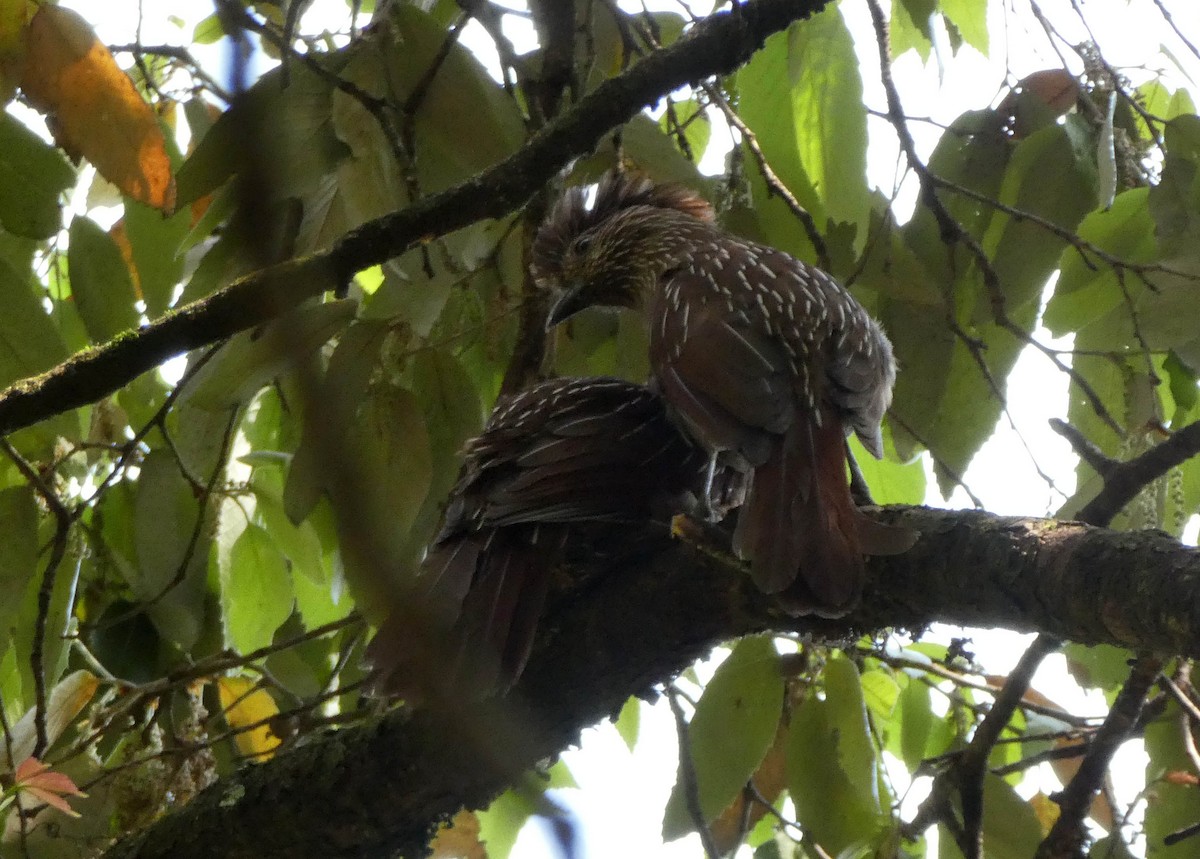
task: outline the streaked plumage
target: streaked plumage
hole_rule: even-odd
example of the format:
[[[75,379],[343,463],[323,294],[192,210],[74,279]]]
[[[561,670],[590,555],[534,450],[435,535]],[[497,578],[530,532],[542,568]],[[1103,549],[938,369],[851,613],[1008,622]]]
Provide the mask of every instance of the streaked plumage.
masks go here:
[[[443,525],[422,566],[415,589],[382,626],[366,653],[375,671],[374,690],[411,699],[436,694],[474,697],[504,690],[519,676],[529,655],[552,572],[561,563],[565,547],[573,532],[597,536],[596,523],[615,523],[607,536],[688,509],[702,490],[707,458],[669,421],[663,400],[647,387],[615,379],[553,379],[500,402],[480,436],[466,444],[464,463],[447,505]]]
[[[689,190],[657,186],[637,176],[610,174],[601,183],[591,208],[580,190],[569,190],[547,219],[534,244],[534,275],[543,286],[565,290],[551,314],[550,326],[591,305],[643,308],[650,327],[650,359],[654,380],[686,432],[717,459],[752,476],[734,537],[734,549],[750,562],[755,581],[766,592],[779,594],[794,612],[841,616],[859,602],[864,574],[863,554],[889,554],[909,548],[914,535],[877,524],[855,508],[845,476],[844,434],[852,430],[875,456],[882,456],[881,421],[890,401],[896,368],[889,339],[855,299],[827,274],[778,250],[738,238],[717,227],[709,204]]]

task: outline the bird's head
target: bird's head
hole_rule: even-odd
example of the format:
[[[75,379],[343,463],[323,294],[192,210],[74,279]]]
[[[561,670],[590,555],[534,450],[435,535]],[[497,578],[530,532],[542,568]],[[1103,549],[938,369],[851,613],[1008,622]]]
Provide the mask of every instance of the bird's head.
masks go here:
[[[686,234],[713,219],[712,206],[692,191],[674,186],[656,186],[642,176],[609,172],[601,182],[590,207],[583,188],[568,189],[541,227],[533,245],[533,274],[540,286],[560,292],[546,325],[551,328],[581,310],[594,305],[614,307],[638,307],[663,272],[676,265],[687,251]]]

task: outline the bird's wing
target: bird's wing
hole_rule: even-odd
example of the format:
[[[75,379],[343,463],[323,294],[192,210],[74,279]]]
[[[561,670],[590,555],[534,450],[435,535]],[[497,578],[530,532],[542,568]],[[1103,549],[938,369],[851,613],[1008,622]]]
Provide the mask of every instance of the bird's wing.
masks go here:
[[[729,313],[725,307],[697,296],[704,294],[687,282],[691,275],[679,274],[672,286],[680,291],[679,309],[670,306],[673,291],[664,291],[652,336],[651,359],[655,376],[666,397],[694,436],[708,449],[737,451],[751,466],[764,460],[769,436],[783,434],[795,419],[792,373],[784,349],[747,313]]]
[[[659,397],[639,387],[636,397],[629,392],[636,387],[622,382],[627,388],[610,392],[598,389],[585,408],[560,410],[529,427],[529,435],[513,443],[503,462],[492,462],[474,485],[464,489],[471,494],[480,526],[491,527],[528,523],[630,520],[649,516],[655,500],[685,490],[702,472],[705,457],[688,443],[669,419]]]

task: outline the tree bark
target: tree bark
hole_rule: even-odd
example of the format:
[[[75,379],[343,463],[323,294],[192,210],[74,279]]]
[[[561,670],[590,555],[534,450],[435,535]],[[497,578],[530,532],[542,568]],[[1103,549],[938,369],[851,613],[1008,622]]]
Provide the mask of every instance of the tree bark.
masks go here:
[[[362,726],[311,738],[309,743],[221,780],[186,807],[111,848],[108,857],[302,857],[422,855],[433,826],[462,807],[479,808],[531,767],[578,741],[581,729],[617,712],[629,695],[645,695],[720,642],[740,635],[769,631],[801,633],[823,641],[846,641],[893,626],[917,630],[933,622],[1039,631],[1075,641],[1200,656],[1200,553],[1157,531],[1115,532],[1070,522],[1000,517],[982,513],[892,507],[881,516],[922,532],[916,547],[904,555],[870,560],[865,601],[851,617],[836,621],[788,617],[755,588],[726,550],[658,539],[640,556],[589,577],[586,587],[556,595],[542,623],[537,646],[521,683],[509,699],[467,706],[456,712],[392,712]]]

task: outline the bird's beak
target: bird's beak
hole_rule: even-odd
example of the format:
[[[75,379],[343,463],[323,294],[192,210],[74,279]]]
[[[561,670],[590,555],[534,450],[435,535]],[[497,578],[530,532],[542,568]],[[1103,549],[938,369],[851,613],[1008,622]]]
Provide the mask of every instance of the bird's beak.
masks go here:
[[[550,330],[588,306],[582,297],[583,289],[582,284],[577,284],[570,287],[560,295],[550,310],[546,323],[546,330]]]

